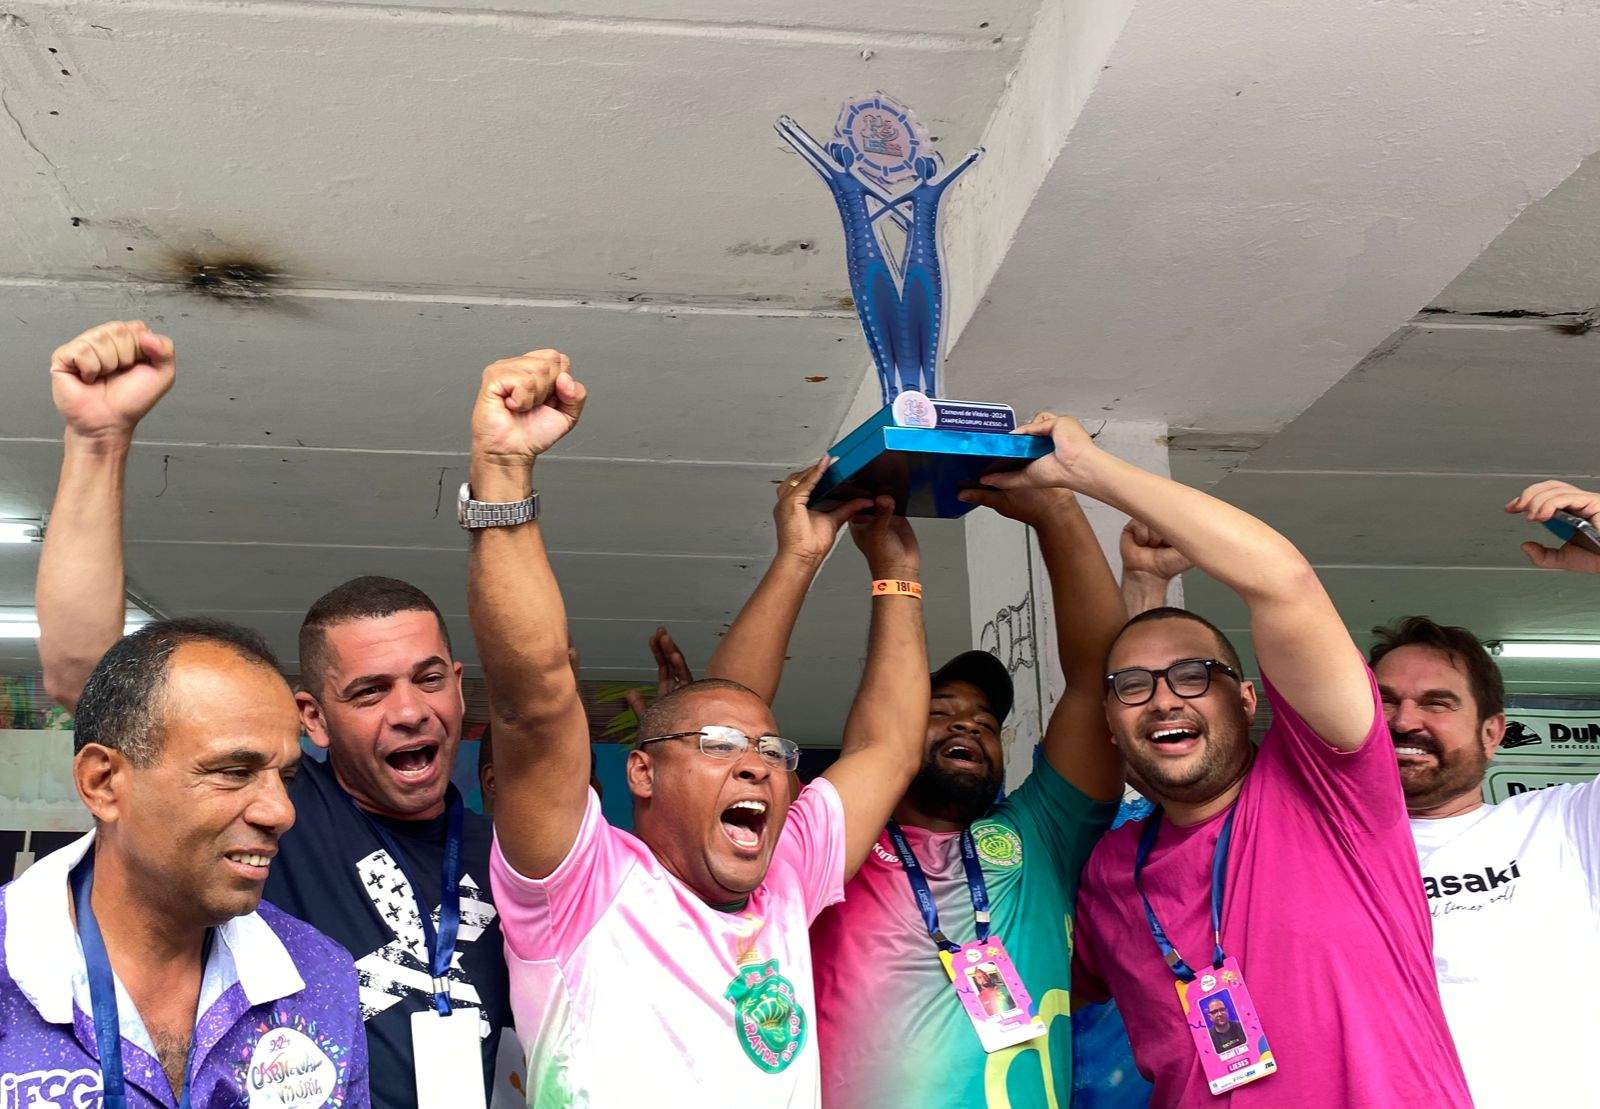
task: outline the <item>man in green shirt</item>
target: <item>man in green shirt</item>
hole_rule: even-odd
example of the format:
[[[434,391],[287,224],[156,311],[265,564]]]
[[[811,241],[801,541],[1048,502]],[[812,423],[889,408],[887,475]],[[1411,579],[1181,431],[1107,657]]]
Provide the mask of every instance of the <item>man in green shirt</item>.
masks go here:
[[[812,929],[825,1109],[916,1105],[921,1109],[1066,1109],[1071,1097],[1070,973],[1073,909],[1080,869],[1114,815],[1122,786],[1121,761],[1109,738],[1101,702],[1104,657],[1125,616],[1118,588],[1086,517],[1073,496],[1058,492],[979,490],[965,496],[1033,529],[1051,582],[1065,690],[1053,713],[1033,771],[1019,788],[997,803],[1004,781],[1002,726],[1014,700],[1010,675],[996,657],[977,650],[959,655],[933,674],[924,765],[839,905],[824,912]],[[860,504],[825,513],[808,511],[807,498],[822,470],[821,464],[779,486],[779,554],[709,666],[711,675],[734,678],[770,698],[776,691],[787,642],[807,589],[842,523]],[[894,842],[896,835],[913,852],[937,912],[937,927],[949,948],[978,938],[978,929],[962,844],[969,839],[990,913],[989,936],[1002,942],[1045,1028],[1044,1036],[987,1053],[947,974]]]

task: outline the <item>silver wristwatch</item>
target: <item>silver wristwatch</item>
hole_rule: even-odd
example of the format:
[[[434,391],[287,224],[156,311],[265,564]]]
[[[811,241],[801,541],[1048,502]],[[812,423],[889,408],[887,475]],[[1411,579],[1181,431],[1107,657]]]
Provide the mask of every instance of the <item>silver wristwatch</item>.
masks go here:
[[[515,526],[533,521],[538,518],[538,494],[536,490],[525,499],[513,502],[481,502],[471,498],[469,484],[463,482],[458,493],[458,522],[462,528],[470,530],[494,527]]]

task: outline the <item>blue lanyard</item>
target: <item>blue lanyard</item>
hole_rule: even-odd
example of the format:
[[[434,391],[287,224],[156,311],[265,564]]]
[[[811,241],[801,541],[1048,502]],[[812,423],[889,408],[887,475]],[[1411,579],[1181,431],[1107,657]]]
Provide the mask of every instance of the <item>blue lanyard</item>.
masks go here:
[[[102,1078],[102,1109],[125,1109],[127,1103],[121,1045],[120,1018],[113,973],[91,902],[94,859],[92,845],[90,851],[70,874],[79,937],[85,960],[94,1028]],[[196,1036],[191,1032],[179,1102],[180,1109],[190,1109],[190,1076],[193,1065]],[[214,931],[207,929],[201,955],[202,976],[212,948]]]
[[[1155,844],[1163,813],[1157,808],[1148,820],[1139,842],[1134,863],[1134,884],[1142,902],[1146,919],[1158,949],[1174,974],[1180,981],[1189,982],[1195,978],[1195,973],[1181,957],[1169,940],[1142,887],[1141,872]],[[1226,957],[1220,938],[1220,922],[1226,866],[1237,803],[1224,820],[1214,851],[1211,872],[1211,920],[1214,937],[1214,967],[1220,968]]]
[[[454,957],[460,922],[460,887],[459,883],[464,817],[464,803],[458,790],[452,783],[447,790],[447,830],[442,862],[439,929],[435,932],[430,910],[424,898],[423,890],[404,853],[390,831],[359,807],[342,788],[337,787],[358,814],[364,818],[385,849],[405,876],[414,896],[429,957],[433,1004],[439,1014],[448,1015],[453,1011],[449,993],[449,975]]]
[[[938,910],[924,872],[898,824],[891,820],[886,828],[908,879],[930,937],[941,950],[952,953],[960,950],[960,945],[949,940],[940,929]],[[986,884],[970,830],[964,828],[961,833],[962,860],[976,921],[976,939],[980,944],[988,939],[990,932],[990,915]]]

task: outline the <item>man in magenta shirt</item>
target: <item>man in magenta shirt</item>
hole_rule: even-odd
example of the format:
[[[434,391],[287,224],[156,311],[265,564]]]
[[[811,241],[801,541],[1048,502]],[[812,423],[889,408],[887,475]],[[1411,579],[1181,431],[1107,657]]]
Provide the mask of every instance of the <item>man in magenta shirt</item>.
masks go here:
[[[1393,751],[1373,678],[1311,566],[1289,542],[1258,520],[1198,491],[1141,470],[1100,451],[1074,420],[1043,414],[1018,433],[1051,434],[1056,449],[1023,471],[984,479],[995,487],[1062,486],[1112,505],[1148,527],[1243,600],[1274,720],[1258,752],[1248,739],[1258,696],[1227,639],[1207,622],[1183,610],[1155,609],[1130,622],[1110,651],[1105,705],[1111,734],[1158,811],[1105,835],[1088,862],[1080,891],[1074,987],[1081,1001],[1113,996],[1124,1015],[1138,1068],[1155,1086],[1156,1105],[1469,1106],[1471,1102],[1442,1010],[1432,965],[1431,932]],[[1220,1053],[1205,1034],[1205,1004],[1224,991],[1250,1037],[1244,1046]],[[1215,1094],[1218,1071],[1259,1058],[1258,1077]],[[1180,992],[1194,1003],[1185,1015]]]

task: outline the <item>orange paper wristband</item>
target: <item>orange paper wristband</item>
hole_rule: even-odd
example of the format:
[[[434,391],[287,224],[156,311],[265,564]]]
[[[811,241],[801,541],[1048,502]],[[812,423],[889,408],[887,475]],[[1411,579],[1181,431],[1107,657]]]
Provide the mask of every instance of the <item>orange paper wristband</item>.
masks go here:
[[[910,596],[920,599],[922,595],[922,587],[919,582],[893,579],[881,579],[873,581],[871,590],[872,596],[899,595]]]

